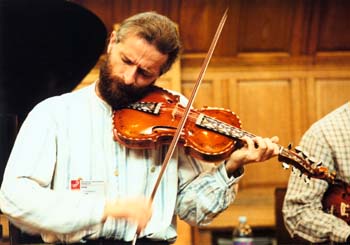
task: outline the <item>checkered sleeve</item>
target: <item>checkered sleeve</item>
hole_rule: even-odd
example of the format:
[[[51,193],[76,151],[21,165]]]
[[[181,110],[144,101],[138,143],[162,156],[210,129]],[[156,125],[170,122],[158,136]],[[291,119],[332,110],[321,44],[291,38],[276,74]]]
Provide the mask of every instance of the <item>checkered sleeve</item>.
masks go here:
[[[345,242],[350,233],[350,226],[343,220],[323,211],[322,200],[323,196],[329,185],[325,180],[311,178],[309,179],[298,170],[294,169],[290,176],[286,195],[284,200],[283,213],[286,227],[292,236],[296,235],[312,242],[321,242],[329,240],[337,242]],[[303,136],[300,145],[304,152],[308,152],[309,156],[322,161],[323,166],[327,167],[329,171],[335,171],[339,175],[336,177],[345,181],[349,179],[350,175],[350,118],[349,107],[347,104],[313,125]]]

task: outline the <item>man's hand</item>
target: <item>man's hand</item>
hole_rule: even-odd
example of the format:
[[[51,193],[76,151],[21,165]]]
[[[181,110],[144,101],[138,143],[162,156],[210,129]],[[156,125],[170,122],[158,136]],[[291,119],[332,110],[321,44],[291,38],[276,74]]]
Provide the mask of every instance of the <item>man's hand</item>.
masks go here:
[[[277,136],[270,138],[262,138],[260,137],[250,138],[246,136],[241,139],[244,143],[243,147],[233,152],[229,158],[226,163],[226,169],[228,173],[231,173],[238,169],[244,165],[249,163],[258,162],[262,162],[269,159],[274,156],[278,155],[279,151],[279,146],[276,144],[279,140]]]
[[[127,219],[134,222],[138,225],[137,231],[138,233],[144,229],[149,221],[152,215],[152,206],[150,200],[142,197],[138,198],[129,198],[117,200],[115,201],[107,202],[104,209],[103,221],[107,219],[107,217],[112,217],[118,219]]]

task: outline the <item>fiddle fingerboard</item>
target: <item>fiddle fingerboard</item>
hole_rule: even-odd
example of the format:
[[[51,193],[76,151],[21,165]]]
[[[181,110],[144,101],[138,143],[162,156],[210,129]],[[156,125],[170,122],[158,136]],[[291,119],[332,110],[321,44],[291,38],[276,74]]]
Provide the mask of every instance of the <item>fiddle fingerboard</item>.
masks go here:
[[[201,113],[197,118],[196,123],[197,126],[201,127],[220,134],[223,135],[230,137],[237,140],[238,139],[242,138],[243,136],[247,136],[251,138],[255,137],[255,135],[240,129],[222,121],[216,119],[212,117],[206,116],[207,115]]]

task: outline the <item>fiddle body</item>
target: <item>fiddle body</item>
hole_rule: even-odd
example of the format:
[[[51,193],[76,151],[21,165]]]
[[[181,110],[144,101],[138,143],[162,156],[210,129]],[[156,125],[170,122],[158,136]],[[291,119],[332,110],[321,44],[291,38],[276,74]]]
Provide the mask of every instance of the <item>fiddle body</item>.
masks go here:
[[[346,222],[350,225],[350,187],[347,183],[340,181],[336,183],[331,184],[325,193],[323,198],[322,201],[323,208],[325,212],[332,214]]]
[[[179,102],[179,96],[172,94],[166,90],[156,86],[154,86],[141,100],[131,104],[124,108],[113,111],[114,132],[113,132],[115,140],[130,148],[154,148],[161,144],[170,144],[184,111],[184,107]],[[181,134],[179,143],[183,144],[186,152],[196,158],[206,161],[220,161],[229,157],[237,145],[237,140],[243,136],[240,129],[241,123],[237,115],[228,110],[217,108],[211,108],[207,107],[199,110],[191,109],[191,110]]]

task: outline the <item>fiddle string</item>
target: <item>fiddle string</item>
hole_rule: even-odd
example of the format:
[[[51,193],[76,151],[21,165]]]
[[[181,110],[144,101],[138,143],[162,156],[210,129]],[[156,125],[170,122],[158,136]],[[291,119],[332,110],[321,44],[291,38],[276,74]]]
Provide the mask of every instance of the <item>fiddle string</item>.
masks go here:
[[[240,128],[222,121],[218,119],[214,118],[213,118],[215,121],[221,125],[225,125],[225,127],[230,128],[230,131],[234,132],[234,135],[232,135],[233,138],[238,139],[244,136],[246,136],[250,138],[253,138],[257,136],[253,134]],[[189,113],[189,115],[187,120],[192,122],[196,122],[197,118],[203,113],[201,113],[195,110],[192,110],[190,115]],[[185,110],[184,109],[180,107],[176,107],[176,109],[174,115],[177,116],[182,117],[184,113]],[[172,111],[175,110],[168,107],[162,107],[161,110],[166,111]]]

